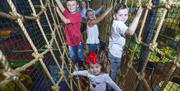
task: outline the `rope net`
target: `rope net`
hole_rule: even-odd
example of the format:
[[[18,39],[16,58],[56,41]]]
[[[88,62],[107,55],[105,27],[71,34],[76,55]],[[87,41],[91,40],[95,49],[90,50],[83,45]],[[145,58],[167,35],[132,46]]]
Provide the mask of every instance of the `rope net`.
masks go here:
[[[69,58],[64,36],[63,28],[63,24],[59,18],[55,10],[55,1],[53,0],[1,0],[0,3],[0,70],[1,73],[0,78],[0,90],[5,91],[45,91],[50,90],[59,91],[81,91],[88,90],[88,86],[84,85],[81,81],[79,77],[71,78],[70,75],[75,68],[70,58]],[[179,76],[180,74],[179,67],[180,57],[178,40],[180,33],[180,26],[178,27],[180,16],[179,17],[180,8],[179,10],[180,2],[176,0],[167,1],[151,0],[93,0],[90,5],[103,4],[105,8],[111,5],[115,6],[116,4],[121,2],[127,4],[130,8],[130,18],[127,24],[132,20],[137,7],[143,7],[145,10],[142,18],[138,27],[136,35],[131,38],[128,38],[127,41],[122,65],[119,73],[117,83],[124,91],[149,91],[153,90],[176,91],[180,90]],[[113,17],[112,18],[112,11],[103,21],[100,25],[100,34],[100,38],[108,45],[108,33],[110,32],[111,24]],[[142,53],[146,55],[146,57],[142,57]],[[144,59],[141,65],[141,59]],[[164,47],[163,43],[167,43]],[[61,1],[65,3],[65,0]],[[140,70],[136,69],[140,68]]]

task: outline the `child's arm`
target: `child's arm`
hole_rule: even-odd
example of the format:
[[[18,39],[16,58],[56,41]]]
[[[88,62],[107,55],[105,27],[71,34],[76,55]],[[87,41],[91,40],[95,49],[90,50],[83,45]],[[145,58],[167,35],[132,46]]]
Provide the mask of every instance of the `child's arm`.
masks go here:
[[[56,7],[56,10],[62,21],[66,24],[70,23],[70,20],[65,17],[60,11],[58,7]]]
[[[114,90],[115,91],[122,91],[119,87],[109,76],[110,75],[106,75],[106,79],[105,77],[106,81],[105,79],[106,83],[108,83]]]
[[[72,75],[78,75],[88,77],[89,74],[87,70],[82,70],[84,71],[74,71]]]
[[[60,0],[56,0],[56,2],[61,11],[64,12],[65,9]]]
[[[91,26],[100,22],[112,9],[112,6],[106,10],[102,15],[94,20],[93,20],[89,22],[88,23],[89,26]]]
[[[102,6],[94,10],[95,11],[95,15],[99,14],[102,10],[104,6],[102,4]]]
[[[125,35],[133,35],[136,29],[140,18],[142,13],[142,9],[141,6],[138,10],[138,11],[133,21],[129,27],[128,28],[126,32],[125,31]]]

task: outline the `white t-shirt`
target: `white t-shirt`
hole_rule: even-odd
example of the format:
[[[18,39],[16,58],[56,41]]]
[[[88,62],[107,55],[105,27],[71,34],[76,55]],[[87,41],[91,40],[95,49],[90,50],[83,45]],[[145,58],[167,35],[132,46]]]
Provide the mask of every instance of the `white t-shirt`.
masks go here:
[[[111,31],[111,36],[109,38],[109,51],[112,55],[116,57],[121,58],[122,54],[126,39],[125,40],[125,35],[124,35],[126,30],[129,28],[121,21],[113,20]]]
[[[105,74],[105,73],[98,75],[97,76],[90,73],[86,70],[82,71],[77,71],[73,72],[73,75],[77,75],[84,76],[88,78],[89,78],[90,84],[90,91],[106,91],[106,84],[109,84],[114,90],[115,91],[121,91],[121,90],[116,84],[110,77],[109,74]]]
[[[87,24],[87,39],[86,43],[89,44],[99,44],[99,40],[98,36],[99,38],[99,33],[97,24],[93,25],[92,27],[89,27]]]

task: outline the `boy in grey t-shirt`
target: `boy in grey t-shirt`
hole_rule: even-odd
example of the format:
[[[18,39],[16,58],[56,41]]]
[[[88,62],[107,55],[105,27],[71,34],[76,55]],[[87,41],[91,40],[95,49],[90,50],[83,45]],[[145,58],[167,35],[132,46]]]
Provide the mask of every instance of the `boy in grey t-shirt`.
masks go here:
[[[139,20],[142,12],[142,8],[140,7],[132,23],[129,27],[125,25],[126,20],[127,22],[128,16],[128,10],[129,10],[127,6],[123,4],[117,4],[114,10],[114,19],[112,25],[111,32],[111,36],[109,38],[109,59],[111,63],[111,71],[110,75],[114,82],[116,79],[116,75],[118,71],[117,71],[120,67],[121,58],[123,51],[123,50],[125,43],[126,39],[125,41],[125,36],[128,35],[133,35],[137,27],[138,23]]]

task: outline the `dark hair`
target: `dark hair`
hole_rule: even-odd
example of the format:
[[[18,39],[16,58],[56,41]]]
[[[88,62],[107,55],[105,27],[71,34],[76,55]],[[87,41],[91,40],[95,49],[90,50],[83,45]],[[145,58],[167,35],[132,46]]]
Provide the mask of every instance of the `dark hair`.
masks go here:
[[[126,5],[122,3],[119,3],[115,6],[114,13],[116,13],[120,10],[118,9],[124,9],[128,8],[127,5]]]
[[[82,2],[85,2],[86,6],[86,8],[87,10],[89,6],[87,5],[89,5],[88,2],[89,1],[83,0],[81,1],[80,2],[80,8],[82,8]]]
[[[94,12],[94,10],[92,9],[88,9],[86,12],[86,17],[88,14],[88,12]]]
[[[87,17],[89,12],[93,12],[93,13],[95,17],[95,13],[93,9],[89,9],[86,11],[86,15]]]
[[[110,69],[110,65],[108,57],[108,53],[105,49],[103,50],[101,49],[97,51],[96,62],[102,66],[101,71],[107,73],[109,73]]]

